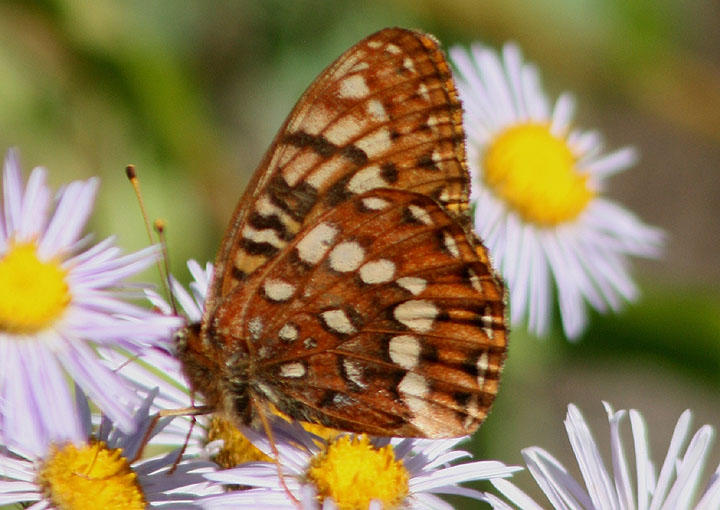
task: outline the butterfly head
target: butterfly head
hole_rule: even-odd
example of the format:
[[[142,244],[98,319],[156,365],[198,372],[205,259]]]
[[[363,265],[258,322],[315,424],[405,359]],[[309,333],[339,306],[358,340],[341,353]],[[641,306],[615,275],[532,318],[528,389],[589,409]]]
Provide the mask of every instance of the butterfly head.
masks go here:
[[[200,392],[205,399],[206,405],[216,408],[222,399],[222,392],[219,384],[221,367],[217,359],[215,351],[211,347],[208,340],[202,332],[200,323],[193,323],[177,331],[175,335],[175,344],[178,358],[182,364],[183,370],[189,382],[193,392]]]

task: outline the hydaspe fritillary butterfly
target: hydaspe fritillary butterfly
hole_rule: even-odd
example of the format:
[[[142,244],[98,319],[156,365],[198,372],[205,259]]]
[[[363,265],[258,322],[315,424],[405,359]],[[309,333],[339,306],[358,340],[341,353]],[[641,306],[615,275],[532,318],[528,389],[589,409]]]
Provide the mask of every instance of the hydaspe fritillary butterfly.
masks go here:
[[[178,351],[193,390],[202,393],[207,405],[242,424],[254,424],[273,407],[291,417],[343,430],[377,435],[440,438],[472,433],[486,417],[496,393],[507,346],[503,285],[490,266],[486,250],[472,232],[468,210],[469,176],[466,168],[461,108],[448,65],[433,36],[393,27],[372,35],[346,51],[309,86],[280,130],[235,211],[219,251],[202,321],[179,334]]]

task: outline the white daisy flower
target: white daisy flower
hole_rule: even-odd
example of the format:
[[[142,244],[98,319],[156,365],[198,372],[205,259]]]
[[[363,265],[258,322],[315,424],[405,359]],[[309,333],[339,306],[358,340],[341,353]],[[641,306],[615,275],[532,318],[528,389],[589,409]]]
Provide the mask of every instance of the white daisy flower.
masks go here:
[[[452,494],[465,496],[477,500],[483,500],[483,493],[458,485],[464,482],[508,477],[520,468],[506,466],[498,461],[479,461],[450,465],[456,461],[471,456],[468,452],[455,449],[456,445],[465,438],[442,440],[398,439],[368,439],[367,435],[358,436],[343,434],[327,442],[309,433],[296,423],[292,424],[278,420],[273,428],[274,439],[279,455],[278,462],[251,462],[235,468],[208,474],[207,479],[232,486],[240,485],[244,488],[215,496],[208,496],[199,501],[203,508],[211,510],[253,508],[295,509],[296,505],[287,494],[278,477],[278,465],[283,469],[283,477],[288,489],[305,509],[340,509],[393,508],[451,510],[451,506],[436,494]],[[268,456],[273,457],[272,449],[265,435],[250,429],[243,429],[243,433]]]
[[[13,446],[0,451],[0,505],[20,503],[34,510],[75,510],[89,508],[135,510],[150,508],[169,508],[176,509],[197,508],[194,502],[203,495],[219,493],[220,487],[207,481],[203,476],[215,469],[210,462],[183,460],[175,465],[179,451],[143,460],[137,459],[152,421],[149,411],[153,395],[147,398],[135,417],[135,433],[126,434],[105,417],[96,432],[92,433],[91,417],[87,401],[79,390],[78,399],[84,438],[80,441],[50,443],[45,451],[38,454]],[[165,424],[161,421],[152,433],[161,430]]]
[[[5,160],[3,172],[3,200],[0,212],[0,368],[0,444],[22,443],[23,447],[39,452],[47,450],[46,438],[57,440],[82,438],[83,429],[74,410],[69,375],[122,430],[130,431],[134,425],[130,410],[141,403],[134,391],[100,361],[93,350],[98,346],[115,346],[134,353],[147,346],[167,341],[171,329],[178,321],[129,303],[124,299],[141,295],[123,288],[123,281],[157,260],[158,249],[153,247],[123,256],[111,237],[91,247],[89,237],[80,237],[91,212],[98,184],[98,179],[72,182],[59,191],[54,202],[46,183],[46,170],[36,167],[24,185],[16,152],[11,150]]]
[[[450,56],[458,71],[456,81],[465,111],[468,162],[471,172],[475,227],[509,286],[511,322],[517,324],[526,318],[530,332],[543,336],[547,332],[553,304],[552,289],[556,285],[564,332],[570,339],[582,334],[587,321],[584,301],[599,311],[618,310],[624,301],[636,299],[638,291],[628,271],[628,256],[657,257],[663,244],[663,232],[644,224],[630,212],[603,197],[605,179],[635,164],[636,154],[631,147],[603,154],[601,138],[595,131],[579,131],[572,126],[574,100],[568,93],[562,94],[552,107],[542,89],[537,69],[524,61],[516,45],[506,44],[501,55],[480,45],[474,45],[469,52],[457,47],[450,49]]]
[[[569,406],[565,426],[583,478],[584,487],[572,477],[564,466],[549,453],[538,447],[526,448],[523,452],[528,468],[554,509],[623,510],[717,510],[720,506],[720,465],[698,497],[698,493],[714,433],[713,428],[708,425],[701,426],[688,442],[692,412],[686,411],[680,416],[671,439],[669,448],[659,472],[650,455],[646,424],[641,414],[635,410],[614,412],[608,403],[604,403],[610,425],[612,470],[608,470],[597,445],[580,411],[573,404]],[[504,480],[492,480],[493,484],[512,504],[492,494],[486,494],[486,500],[499,510],[540,510],[544,508],[511,483]],[[623,444],[620,426],[628,413],[630,417],[635,459],[634,465],[630,464]]]

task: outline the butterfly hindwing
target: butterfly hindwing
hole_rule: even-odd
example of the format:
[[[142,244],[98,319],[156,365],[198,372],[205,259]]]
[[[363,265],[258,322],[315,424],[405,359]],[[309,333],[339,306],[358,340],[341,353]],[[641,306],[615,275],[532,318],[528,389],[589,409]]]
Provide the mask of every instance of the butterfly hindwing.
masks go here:
[[[349,430],[384,435],[425,436],[433,437],[462,435],[473,431],[484,417],[495,394],[506,345],[502,286],[476,252],[476,240],[430,197],[406,191],[381,189],[361,194],[325,212],[312,228],[299,233],[284,252],[244,283],[236,298],[218,311],[218,322],[229,326],[237,337],[249,339],[249,356],[253,357],[256,372],[253,390],[290,416]]]

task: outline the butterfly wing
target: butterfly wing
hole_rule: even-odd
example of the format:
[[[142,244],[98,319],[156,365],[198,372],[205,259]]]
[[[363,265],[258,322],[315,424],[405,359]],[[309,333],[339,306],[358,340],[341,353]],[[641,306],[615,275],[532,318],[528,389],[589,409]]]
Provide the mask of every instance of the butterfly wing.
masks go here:
[[[234,402],[215,393],[208,399],[247,421],[253,415],[252,403],[271,403],[294,418],[318,422],[335,428],[386,435],[441,437],[469,434],[482,421],[495,395],[506,347],[502,283],[492,274],[484,247],[472,235],[468,212],[469,178],[465,163],[461,109],[447,64],[433,37],[404,29],[385,29],[354,45],[313,82],[284,124],[237,207],[219,252],[200,333],[190,342],[197,359],[191,371],[200,371],[205,384],[214,385],[215,366],[230,370],[225,386],[237,383]]]
[[[435,40],[428,35],[393,27],[374,34],[349,49],[322,73],[302,96],[284,124],[256,172],[234,214],[217,257],[215,275],[206,305],[205,322],[209,321],[220,302],[240,283],[284,249],[293,238],[326,210],[359,193],[378,188],[404,189],[425,194],[434,198],[462,223],[469,227],[467,212],[469,185],[465,157],[461,110],[449,68]]]
[[[354,197],[320,215],[312,228],[299,233],[284,252],[246,282],[234,300],[218,311],[218,324],[233,324],[232,337],[249,339],[253,366],[249,384],[252,392],[294,418],[352,431],[393,436],[447,437],[469,434],[483,421],[495,396],[506,348],[502,284],[494,276],[478,242],[436,202],[423,194],[380,188]]]

